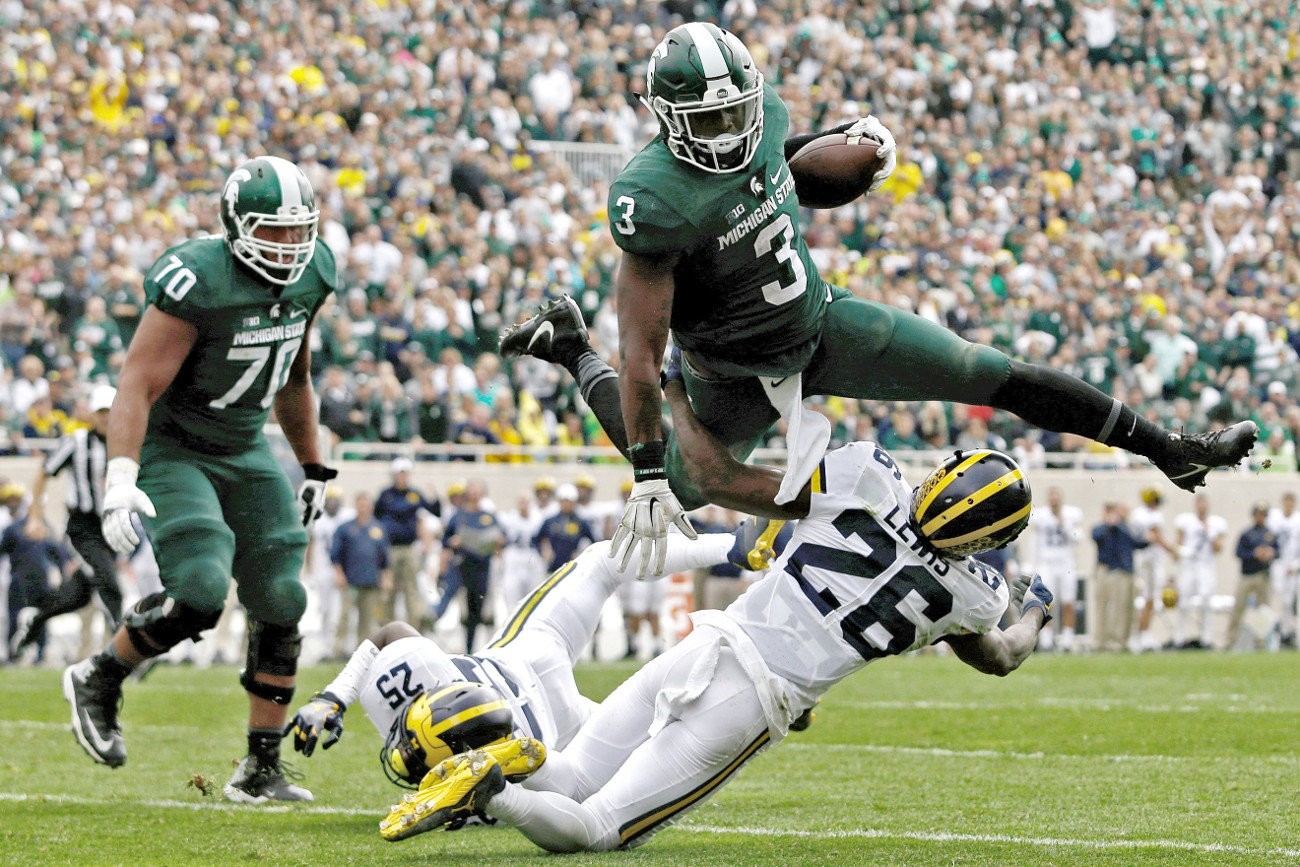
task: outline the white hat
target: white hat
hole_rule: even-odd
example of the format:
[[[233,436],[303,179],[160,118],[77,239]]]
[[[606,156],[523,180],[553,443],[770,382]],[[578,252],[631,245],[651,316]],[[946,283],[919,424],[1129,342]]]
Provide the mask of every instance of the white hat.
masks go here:
[[[92,391],[89,400],[89,407],[91,412],[95,412],[111,409],[116,393],[116,389],[108,385],[98,385]]]
[[[391,473],[396,474],[402,472],[410,472],[413,468],[413,462],[408,458],[400,457],[393,460],[391,464]]]
[[[557,499],[562,501],[566,500],[576,502],[578,498],[578,493],[576,487],[568,482],[559,486],[556,493]]]

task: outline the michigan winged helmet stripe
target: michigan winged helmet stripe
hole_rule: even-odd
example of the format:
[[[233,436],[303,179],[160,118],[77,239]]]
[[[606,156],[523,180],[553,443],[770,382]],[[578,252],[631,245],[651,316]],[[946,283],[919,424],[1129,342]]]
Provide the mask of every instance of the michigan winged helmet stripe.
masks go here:
[[[504,696],[492,686],[461,681],[435,691],[425,691],[411,701],[395,720],[381,752],[381,763],[390,780],[400,785],[415,785],[440,761],[465,750],[476,749],[511,735],[514,728],[512,710]]]
[[[958,452],[931,473],[913,495],[912,520],[922,536],[934,548],[947,556],[960,557],[1005,545],[1016,538],[1027,524],[1032,506],[1031,490],[1022,470],[1011,458],[997,451],[982,449],[971,452]]]

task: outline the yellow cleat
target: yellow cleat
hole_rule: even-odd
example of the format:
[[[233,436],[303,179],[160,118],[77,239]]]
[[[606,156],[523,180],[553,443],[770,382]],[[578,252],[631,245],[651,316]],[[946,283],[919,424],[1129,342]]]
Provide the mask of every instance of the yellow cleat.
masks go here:
[[[774,540],[787,521],[772,519],[756,541],[752,549],[748,552],[747,560],[752,571],[761,571],[767,568],[773,557]]]
[[[424,778],[418,791],[404,797],[402,801],[391,808],[386,818],[379,823],[380,836],[385,840],[395,842],[429,831],[447,828],[459,819],[466,819],[483,808],[492,797],[502,791],[506,783],[501,767],[495,757],[482,750],[473,750],[446,759],[433,768]]]
[[[481,747],[480,751],[492,756],[498,763],[507,782],[518,783],[530,776],[542,766],[546,759],[546,749],[541,742],[532,738],[510,738]]]

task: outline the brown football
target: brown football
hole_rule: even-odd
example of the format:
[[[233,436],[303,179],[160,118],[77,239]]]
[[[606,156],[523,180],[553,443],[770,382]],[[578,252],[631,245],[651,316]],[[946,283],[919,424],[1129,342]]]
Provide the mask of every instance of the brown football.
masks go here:
[[[844,133],[833,133],[816,138],[800,149],[788,162],[801,206],[820,209],[835,208],[849,203],[865,193],[884,161],[877,157],[877,143],[869,138],[855,136],[855,143],[850,143]]]

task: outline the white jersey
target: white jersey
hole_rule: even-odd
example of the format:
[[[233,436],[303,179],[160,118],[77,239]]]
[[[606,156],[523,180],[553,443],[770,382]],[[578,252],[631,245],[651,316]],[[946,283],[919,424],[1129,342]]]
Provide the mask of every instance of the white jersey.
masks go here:
[[[1289,568],[1293,567],[1300,558],[1300,511],[1294,511],[1289,515],[1284,514],[1280,509],[1275,508],[1270,511],[1266,526],[1276,535],[1279,553],[1277,562]]]
[[[505,551],[532,549],[532,540],[542,525],[545,519],[540,510],[532,508],[527,515],[523,515],[517,510],[509,510],[498,513],[497,518],[505,535]]]
[[[364,711],[381,734],[389,732],[406,703],[428,689],[435,689],[459,681],[469,681],[494,686],[509,702],[515,722],[515,735],[537,738],[548,744],[556,744],[556,728],[546,695],[530,667],[509,664],[483,655],[450,655],[428,638],[412,636],[400,639],[385,646],[372,661],[362,682],[360,697]]]
[[[598,539],[606,539],[611,537],[612,533],[608,532],[617,522],[621,518],[623,510],[623,502],[619,500],[595,500],[587,504],[579,504],[575,510],[578,516],[585,519]]]
[[[1147,540],[1152,529],[1157,529],[1163,531],[1165,520],[1163,514],[1157,509],[1141,505],[1131,510],[1129,518],[1129,525],[1134,535],[1141,540]],[[1140,557],[1155,562],[1162,561],[1165,552],[1161,546],[1154,543],[1135,551],[1135,557]]]
[[[888,454],[873,443],[855,442],[827,454],[814,477],[809,516],[799,521],[789,544],[767,573],[725,610],[752,639],[769,669],[790,683],[790,696],[796,707],[808,707],[832,685],[875,659],[923,647],[948,634],[984,634],[997,625],[1008,604],[1008,589],[1001,573],[973,559],[947,560],[921,544],[908,520],[912,491]]]
[[[1028,530],[1034,549],[1033,562],[1037,564],[1065,565],[1074,563],[1075,557],[1074,548],[1082,537],[1083,512],[1074,505],[1062,505],[1059,516],[1047,506],[1040,507],[1035,505],[1031,513]]]
[[[1182,541],[1179,548],[1180,559],[1184,565],[1212,565],[1216,556],[1212,546],[1213,542],[1224,537],[1228,529],[1227,521],[1223,517],[1216,515],[1208,515],[1204,523],[1193,513],[1188,512],[1177,515],[1173,526],[1182,534]]]

